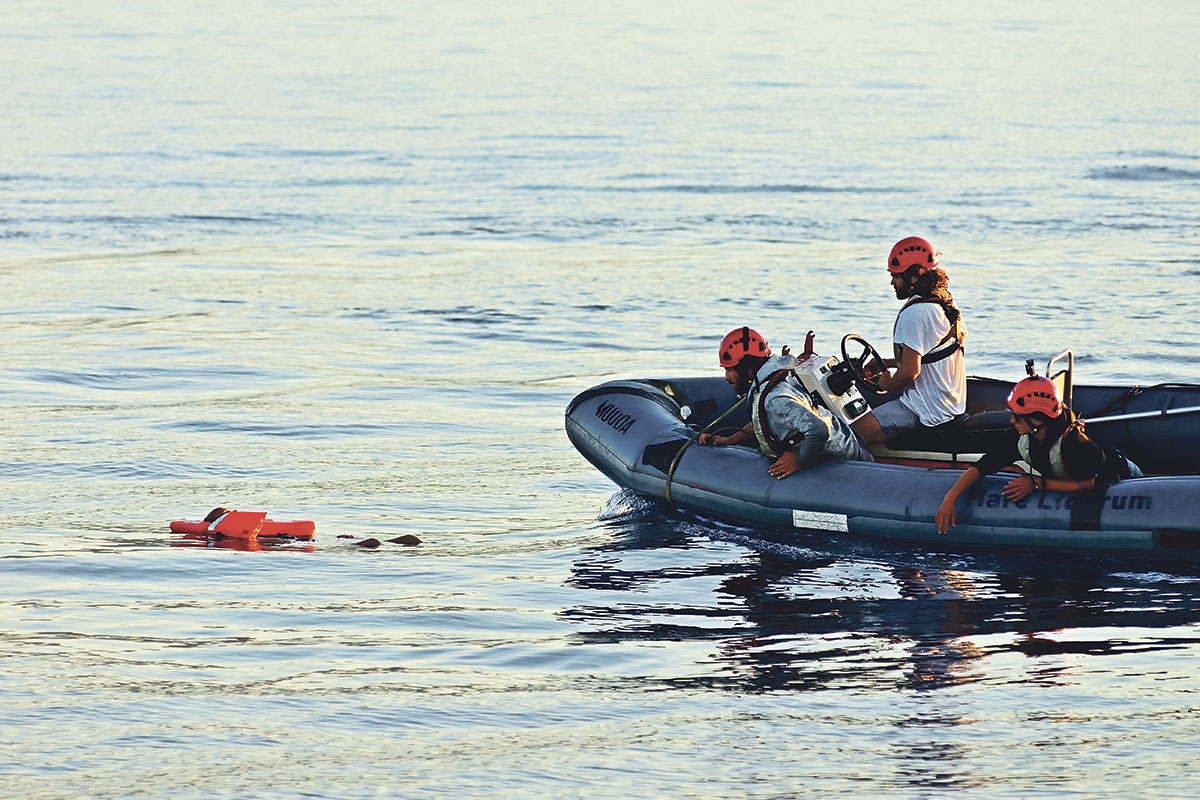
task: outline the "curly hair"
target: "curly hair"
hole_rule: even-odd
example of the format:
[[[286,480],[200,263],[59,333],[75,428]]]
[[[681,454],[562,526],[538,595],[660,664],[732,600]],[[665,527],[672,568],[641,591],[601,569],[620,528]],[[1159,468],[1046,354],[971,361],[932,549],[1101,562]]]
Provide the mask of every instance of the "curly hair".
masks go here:
[[[913,289],[915,293],[922,296],[935,298],[943,302],[947,307],[947,315],[952,323],[956,323],[961,312],[954,303],[953,299],[948,289],[949,277],[945,271],[938,267],[934,267],[918,275],[913,283]],[[913,266],[913,271],[921,268],[918,266]]]

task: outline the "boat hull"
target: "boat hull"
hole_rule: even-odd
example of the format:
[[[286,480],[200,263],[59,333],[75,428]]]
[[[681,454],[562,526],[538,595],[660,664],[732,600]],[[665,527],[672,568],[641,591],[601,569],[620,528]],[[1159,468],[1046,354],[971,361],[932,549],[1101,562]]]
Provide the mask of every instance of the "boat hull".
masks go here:
[[[589,461],[619,486],[705,515],[770,528],[796,528],[949,546],[1041,548],[1141,554],[1200,561],[1200,475],[1157,476],[1123,481],[1099,491],[1078,494],[1040,493],[1018,503],[1007,500],[1000,491],[1011,476],[989,475],[959,502],[958,523],[948,534],[937,534],[933,519],[938,503],[966,465],[958,461],[923,467],[917,463],[823,462],[778,481],[767,473],[768,460],[753,448],[701,446],[693,441],[699,430],[737,402],[733,391],[719,379],[614,381],[583,392],[567,408],[565,425],[568,438]],[[720,428],[739,428],[746,420],[736,412],[721,423]]]

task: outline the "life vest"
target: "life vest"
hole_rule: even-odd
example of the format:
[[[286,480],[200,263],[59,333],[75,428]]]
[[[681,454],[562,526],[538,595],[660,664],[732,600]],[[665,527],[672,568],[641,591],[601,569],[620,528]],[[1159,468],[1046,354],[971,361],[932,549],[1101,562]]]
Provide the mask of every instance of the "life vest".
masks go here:
[[[1076,426],[1073,424],[1065,429],[1063,433],[1051,446],[1048,453],[1052,474],[1044,477],[1051,477],[1062,480],[1074,480],[1066,471],[1062,457],[1062,444],[1067,432]],[[1039,475],[1043,474],[1031,457],[1031,434],[1023,434],[1018,439],[1018,450],[1023,460],[1030,465],[1032,471]]]
[[[1141,470],[1118,448],[1099,444],[1100,456],[1100,467],[1096,478],[1098,483],[1108,483],[1141,476]],[[1062,443],[1069,432],[1074,429],[1082,435],[1085,429],[1083,421],[1077,419],[1070,424],[1049,449],[1048,453],[1052,474],[1045,476],[1065,480],[1079,480],[1067,472],[1062,457]],[[1040,476],[1042,471],[1031,461],[1031,435],[1027,434],[1019,436],[1017,446],[1022,458]]]
[[[793,370],[784,368],[773,372],[759,387],[755,403],[752,407],[752,425],[761,451],[769,457],[776,458],[786,449],[787,443],[777,438],[770,429],[766,419],[765,401],[769,393],[785,379],[793,374]]]
[[[916,296],[912,298],[901,308],[893,328],[893,337],[899,318],[899,314],[911,306],[920,303],[936,303],[941,306],[950,325],[949,332],[928,352],[920,356],[920,364],[925,365],[935,363],[945,359],[962,349],[965,338],[963,328],[961,311],[956,319],[952,319],[950,309],[954,307],[952,302],[935,297]],[[902,356],[902,345],[893,342],[895,358],[898,364]]]

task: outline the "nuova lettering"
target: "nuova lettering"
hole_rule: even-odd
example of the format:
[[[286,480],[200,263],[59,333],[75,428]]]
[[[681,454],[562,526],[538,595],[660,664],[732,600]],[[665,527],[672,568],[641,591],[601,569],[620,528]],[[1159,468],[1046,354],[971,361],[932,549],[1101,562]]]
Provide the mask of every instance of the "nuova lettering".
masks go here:
[[[1048,494],[1034,494],[1021,501],[1011,501],[998,492],[990,492],[976,490],[968,493],[968,503],[980,508],[1006,508],[1011,506],[1020,509],[1033,508],[1041,510],[1071,510],[1075,495],[1054,493]],[[1149,511],[1152,506],[1152,495],[1130,494],[1119,494],[1106,497],[1103,507],[1119,511]]]
[[[598,407],[596,411],[596,416],[621,434],[628,432],[632,426],[636,423],[636,419],[621,410],[618,406],[609,402],[605,402]]]

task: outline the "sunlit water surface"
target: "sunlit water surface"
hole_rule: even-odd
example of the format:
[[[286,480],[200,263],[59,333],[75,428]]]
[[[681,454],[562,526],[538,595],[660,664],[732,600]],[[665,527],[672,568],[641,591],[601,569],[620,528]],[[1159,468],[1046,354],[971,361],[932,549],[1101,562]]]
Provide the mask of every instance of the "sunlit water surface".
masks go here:
[[[752,324],[780,345],[815,329],[821,353],[850,331],[886,344],[896,307],[882,265],[892,240],[916,232],[936,241],[970,323],[970,372],[1018,377],[1025,359],[1073,348],[1081,382],[1200,381],[1200,104],[1199,12],[1187,2],[1062,4],[620,3],[40,3],[16,1],[0,32],[0,95],[6,115],[0,160],[0,509],[0,794],[17,797],[1097,797],[1192,797],[1197,773],[1200,572],[1113,561],[929,552],[734,527],[679,515],[617,489],[574,452],[562,431],[562,409],[576,392],[610,377],[713,374],[716,342],[733,325]],[[199,518],[218,504],[317,521],[317,541],[252,551],[200,546],[168,532],[170,519]]]

